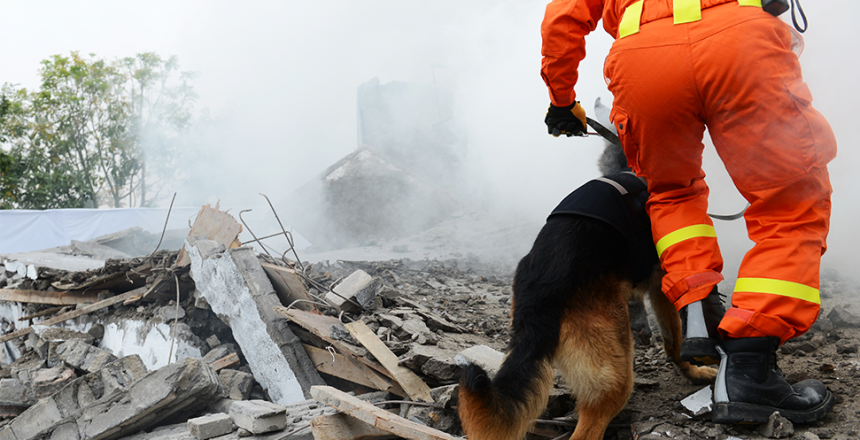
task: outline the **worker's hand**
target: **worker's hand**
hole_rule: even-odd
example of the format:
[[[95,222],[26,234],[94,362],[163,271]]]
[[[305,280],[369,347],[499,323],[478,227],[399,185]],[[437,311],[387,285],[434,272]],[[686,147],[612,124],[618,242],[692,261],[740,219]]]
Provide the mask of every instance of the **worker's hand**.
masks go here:
[[[557,107],[551,103],[546,115],[545,122],[548,128],[548,133],[556,137],[562,134],[569,136],[584,136],[586,131],[586,113],[578,101],[576,101],[569,106],[563,107]]]

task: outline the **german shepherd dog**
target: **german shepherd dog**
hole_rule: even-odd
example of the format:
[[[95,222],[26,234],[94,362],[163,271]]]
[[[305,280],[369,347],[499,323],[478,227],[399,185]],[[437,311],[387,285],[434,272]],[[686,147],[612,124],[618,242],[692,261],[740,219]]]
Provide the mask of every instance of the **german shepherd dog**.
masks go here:
[[[513,283],[513,298],[511,312],[511,339],[504,362],[493,380],[480,366],[469,364],[461,372],[458,413],[469,440],[521,440],[546,407],[549,393],[554,381],[554,367],[559,371],[575,398],[579,421],[570,440],[600,440],[613,417],[626,405],[633,387],[633,349],[628,302],[648,296],[662,335],[665,352],[681,374],[695,384],[713,382],[717,372],[712,368],[695,366],[680,360],[681,324],[678,312],[661,291],[662,272],[651,241],[649,254],[633,252],[629,238],[615,227],[591,215],[551,215],[539,233],[529,253],[519,262]],[[599,164],[601,174],[611,175],[628,167],[622,150],[608,143]],[[632,215],[616,204],[610,206],[606,217]],[[645,275],[633,276],[637,263],[641,268],[645,257]],[[646,220],[643,203],[637,208]],[[649,222],[646,236],[650,239]]]

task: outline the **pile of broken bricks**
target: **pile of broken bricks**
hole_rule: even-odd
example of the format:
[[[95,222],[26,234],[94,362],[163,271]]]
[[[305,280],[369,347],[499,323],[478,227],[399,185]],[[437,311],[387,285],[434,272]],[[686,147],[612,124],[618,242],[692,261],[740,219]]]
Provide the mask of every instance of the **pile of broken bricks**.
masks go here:
[[[456,382],[462,362],[476,362],[491,371],[497,370],[504,355],[484,345],[456,351],[443,349],[440,340],[447,334],[467,332],[462,326],[389,287],[360,269],[325,286],[308,276],[309,270],[294,262],[266,258],[236,240],[241,227],[227,214],[205,205],[181,252],[160,251],[146,258],[110,260],[103,270],[53,275],[45,290],[45,279],[33,283],[31,290],[8,289],[2,300],[41,304],[43,316],[28,316],[33,326],[9,330],[0,341],[15,343],[22,355],[0,371],[0,439],[205,439],[209,438],[310,439],[388,438],[448,439],[461,433],[456,414]],[[86,334],[63,328],[63,323],[88,314],[104,314],[165,303],[170,297],[179,301],[157,309],[166,323],[184,319],[185,310],[202,310],[229,328],[231,340],[222,343],[216,335],[205,338],[206,354],[199,358],[187,357],[149,371],[138,355],[121,356],[98,347],[104,330],[94,324]]]

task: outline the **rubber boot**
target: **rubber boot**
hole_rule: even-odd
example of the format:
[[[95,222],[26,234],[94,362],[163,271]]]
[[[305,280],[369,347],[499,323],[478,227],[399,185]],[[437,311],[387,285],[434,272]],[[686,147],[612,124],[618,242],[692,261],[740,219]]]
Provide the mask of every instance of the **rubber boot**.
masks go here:
[[[834,404],[833,396],[821,381],[809,379],[790,386],[776,362],[776,352],[781,339],[773,337],[726,339],[719,349],[722,357],[714,390],[714,409],[712,413],[712,420],[717,423],[766,423],[773,412],[778,412],[793,423],[805,423],[814,421],[824,417]]]
[[[695,365],[711,365],[720,362],[720,355],[716,347],[722,340],[717,328],[725,313],[725,309],[720,299],[720,295],[715,285],[706,298],[692,303],[682,308],[679,312],[682,324],[682,342],[680,348],[680,359]]]

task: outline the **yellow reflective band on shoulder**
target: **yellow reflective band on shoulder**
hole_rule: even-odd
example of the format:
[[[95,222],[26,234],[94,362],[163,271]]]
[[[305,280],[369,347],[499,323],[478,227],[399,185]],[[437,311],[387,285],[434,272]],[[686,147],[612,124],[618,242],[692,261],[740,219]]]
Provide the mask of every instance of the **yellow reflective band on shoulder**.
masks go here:
[[[667,248],[682,241],[699,237],[716,237],[716,233],[713,226],[704,224],[685,227],[670,233],[660,239],[656,245],[658,254],[662,259],[662,255]]]
[[[817,304],[820,304],[820,295],[819,290],[803,284],[780,280],[763,278],[739,278],[735,286],[734,292],[750,292],[765,293],[784,296],[799,299]]]
[[[762,7],[761,2],[761,0],[738,0],[739,5],[742,6],[747,6]]]
[[[644,0],[639,0],[626,8],[619,24],[619,39],[639,32],[639,28],[643,5]]]
[[[674,24],[680,24],[693,22],[701,20],[701,4],[700,0],[673,0],[673,8]]]

